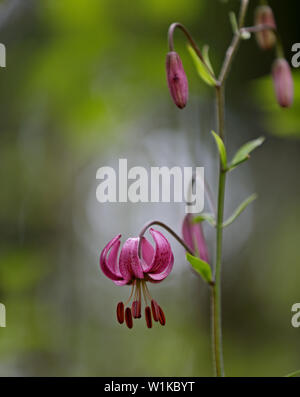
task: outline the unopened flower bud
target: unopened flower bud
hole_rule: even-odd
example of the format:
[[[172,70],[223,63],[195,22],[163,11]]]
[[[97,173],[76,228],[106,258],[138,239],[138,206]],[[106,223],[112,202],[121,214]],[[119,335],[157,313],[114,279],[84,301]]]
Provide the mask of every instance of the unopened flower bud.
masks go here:
[[[191,214],[187,214],[183,220],[182,229],[183,240],[194,254],[204,261],[209,262],[208,251],[201,223],[193,223],[193,217]]]
[[[283,58],[277,58],[274,62],[272,69],[272,74],[273,80],[276,96],[278,102],[281,107],[290,107],[293,102],[294,91],[294,87],[292,75],[290,67],[287,61]]]
[[[172,51],[167,54],[166,62],[166,66],[167,80],[170,93],[173,99],[175,104],[181,109],[185,107],[188,99],[188,83],[186,75],[183,67],[182,62],[179,56],[175,51]]]
[[[266,25],[270,26],[270,29],[265,29],[261,31],[256,33],[256,38],[259,46],[264,50],[268,50],[274,47],[276,40],[276,35],[272,29],[276,29],[276,24],[272,8],[266,5],[258,6],[255,13],[255,26],[260,25]]]

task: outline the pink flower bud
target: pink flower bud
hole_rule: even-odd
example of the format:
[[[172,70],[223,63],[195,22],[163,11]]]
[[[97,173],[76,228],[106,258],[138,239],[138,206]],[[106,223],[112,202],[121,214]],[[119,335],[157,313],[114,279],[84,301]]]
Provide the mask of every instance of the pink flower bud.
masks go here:
[[[274,62],[272,69],[272,74],[273,80],[276,96],[278,102],[281,107],[289,107],[293,104],[294,89],[293,80],[291,70],[289,65],[287,61],[283,58],[277,58]]]
[[[272,8],[266,5],[262,6],[258,6],[255,13],[255,26],[260,25],[267,25],[276,30],[276,24]],[[272,30],[268,30],[267,29],[256,33],[256,38],[259,45],[261,49],[266,50],[273,48],[276,42],[276,35]]]
[[[201,223],[193,224],[193,217],[191,214],[187,214],[184,219],[182,226],[182,230],[183,240],[195,255],[201,257],[199,258],[209,263],[208,251]]]
[[[179,56],[176,52],[172,51],[167,54],[166,62],[166,66],[167,80],[170,92],[175,104],[181,109],[185,107],[188,99],[188,83],[187,79],[181,60]]]

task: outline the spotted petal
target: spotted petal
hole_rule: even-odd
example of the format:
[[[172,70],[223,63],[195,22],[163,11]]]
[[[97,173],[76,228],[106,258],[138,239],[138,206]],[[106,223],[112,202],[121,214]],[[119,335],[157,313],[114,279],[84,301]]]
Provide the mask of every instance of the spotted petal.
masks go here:
[[[142,261],[143,272],[148,272],[151,268],[153,265],[154,253],[154,249],[153,247],[148,240],[144,237],[143,236],[141,241]]]
[[[109,278],[114,281],[119,281],[123,279],[123,278],[117,267],[117,256],[120,245],[120,239],[121,235],[118,235],[109,242],[102,251],[101,253],[100,260],[100,265],[101,269],[105,275]]]
[[[158,283],[159,282],[163,281],[170,273],[172,270],[174,262],[174,258],[173,253],[171,253],[171,257],[169,263],[165,269],[160,273],[149,273],[148,276],[150,280],[149,281]]]
[[[155,252],[151,263],[146,272],[153,274],[153,273],[158,274],[162,273],[170,264],[172,254],[171,247],[168,241],[164,235],[160,232],[153,229],[149,229],[155,243]]]
[[[129,238],[124,244],[121,251],[119,261],[120,273],[122,274],[123,278],[128,280],[134,277],[136,278],[143,279],[144,277],[143,269],[141,265],[141,262],[138,256],[138,248],[139,238]]]

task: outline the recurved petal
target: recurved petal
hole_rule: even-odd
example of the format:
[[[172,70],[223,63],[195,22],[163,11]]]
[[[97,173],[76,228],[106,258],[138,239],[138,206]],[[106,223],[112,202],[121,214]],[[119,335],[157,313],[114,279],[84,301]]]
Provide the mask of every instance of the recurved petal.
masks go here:
[[[151,267],[148,271],[152,274],[159,274],[163,272],[169,265],[172,257],[172,252],[171,247],[168,241],[164,235],[160,232],[151,228],[150,231],[155,243],[155,249],[154,258]]]
[[[118,235],[109,242],[102,251],[100,257],[100,267],[104,274],[109,278],[114,281],[121,281],[123,277],[121,275],[117,270],[117,266],[116,263],[118,251],[120,244],[120,239],[121,235]]]
[[[169,263],[165,269],[160,273],[148,273],[149,281],[155,282],[157,283],[162,281],[169,275],[172,270],[174,262],[174,258],[173,253],[171,253],[171,257]]]
[[[131,281],[131,279],[129,280],[123,279],[119,279],[121,280],[113,281],[115,285],[119,286],[123,286],[127,284]]]
[[[124,279],[129,280],[133,277],[140,278],[138,279],[143,279],[144,275],[140,260],[138,256],[138,246],[139,238],[129,238],[125,243],[122,248],[120,255],[119,262],[119,266],[120,272]]]
[[[118,241],[113,244],[108,254],[107,253],[106,262],[108,267],[113,273],[121,278],[122,278],[122,275],[120,273],[118,263],[118,256],[119,248],[121,243],[119,239]]]
[[[151,268],[153,264],[154,256],[154,249],[150,242],[144,237],[143,237],[141,241],[142,261],[143,272],[148,272]]]

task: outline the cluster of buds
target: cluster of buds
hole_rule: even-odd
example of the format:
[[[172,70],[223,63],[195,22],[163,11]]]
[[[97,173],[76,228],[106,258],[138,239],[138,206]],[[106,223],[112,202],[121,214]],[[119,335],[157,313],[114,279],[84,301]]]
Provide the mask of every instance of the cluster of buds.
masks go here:
[[[279,105],[284,108],[290,107],[293,103],[294,89],[291,69],[287,61],[280,55],[274,62],[272,68],[272,75],[276,98]],[[276,30],[276,24],[273,12],[270,6],[266,5],[262,5],[257,7],[255,14],[255,26],[259,29],[256,33],[256,37],[259,47],[264,50],[268,50],[273,48],[276,44],[280,49],[280,44],[278,41]]]
[[[248,32],[255,32],[258,45],[262,50],[269,50],[276,47],[277,54],[277,58],[274,62],[272,70],[273,79],[277,102],[282,107],[286,108],[291,106],[293,102],[294,91],[291,70],[288,62],[284,59],[280,41],[278,36],[276,23],[272,8],[268,5],[261,5],[256,8],[255,15],[254,27],[250,28]],[[172,98],[177,107],[182,109],[186,106],[188,98],[188,81],[179,54],[174,50],[173,35],[175,29],[179,28],[183,31],[198,57],[204,69],[212,74],[200,51],[189,33],[183,25],[179,23],[172,23],[169,29],[169,51],[166,58],[166,71],[168,87]]]

